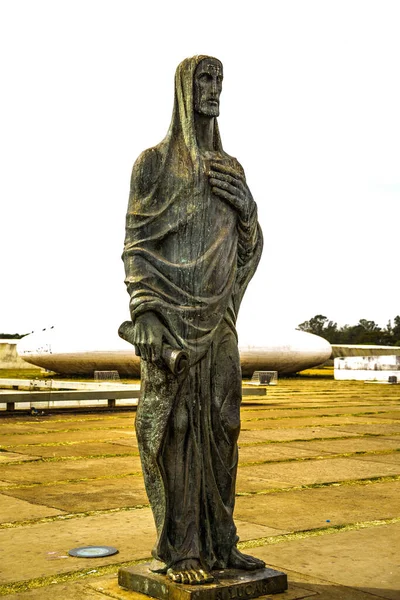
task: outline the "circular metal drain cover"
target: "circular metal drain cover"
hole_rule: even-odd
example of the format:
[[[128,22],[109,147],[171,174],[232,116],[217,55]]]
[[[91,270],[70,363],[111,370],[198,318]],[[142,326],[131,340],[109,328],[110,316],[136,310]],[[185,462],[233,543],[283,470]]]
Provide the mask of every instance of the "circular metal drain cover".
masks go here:
[[[84,558],[94,558],[110,556],[118,553],[118,549],[108,546],[87,546],[85,547],[80,547],[69,550],[68,555],[72,556]]]

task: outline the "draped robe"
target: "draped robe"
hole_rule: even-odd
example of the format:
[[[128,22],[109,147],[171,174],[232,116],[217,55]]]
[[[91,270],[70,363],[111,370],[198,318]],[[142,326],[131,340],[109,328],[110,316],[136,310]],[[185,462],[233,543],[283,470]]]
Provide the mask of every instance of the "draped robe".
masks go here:
[[[204,56],[184,60],[178,67],[175,78],[175,98],[172,122],[166,137],[159,145],[142,153],[133,167],[123,255],[132,322],[145,311],[154,311],[176,341],[176,347],[188,351],[190,368],[186,375],[178,378],[158,364],[142,360],[142,390],[137,413],[136,428],[146,488],[156,523],[157,539],[153,552],[162,570],[185,558],[198,558],[208,569],[226,567],[231,549],[238,541],[233,518],[237,461],[237,439],[240,427],[241,376],[235,324],[242,296],[257,266],[262,251],[262,235],[258,224],[255,204],[247,221],[243,221],[231,205],[211,192],[208,176],[211,161],[220,161],[245,175],[238,161],[223,151],[216,119],[214,129],[214,152],[204,156],[198,149],[195,132],[193,106],[193,78],[196,67]]]

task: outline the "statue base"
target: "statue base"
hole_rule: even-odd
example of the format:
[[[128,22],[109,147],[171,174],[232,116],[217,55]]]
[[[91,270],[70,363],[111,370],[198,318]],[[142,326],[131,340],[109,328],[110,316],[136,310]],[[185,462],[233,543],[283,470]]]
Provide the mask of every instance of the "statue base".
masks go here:
[[[260,569],[255,571],[250,571],[231,569],[213,571],[214,583],[199,585],[191,585],[175,583],[165,575],[154,573],[149,569],[150,563],[146,563],[137,566],[120,568],[118,575],[118,583],[123,588],[162,600],[246,600],[269,594],[277,594],[285,591],[288,587],[286,574],[269,568]]]

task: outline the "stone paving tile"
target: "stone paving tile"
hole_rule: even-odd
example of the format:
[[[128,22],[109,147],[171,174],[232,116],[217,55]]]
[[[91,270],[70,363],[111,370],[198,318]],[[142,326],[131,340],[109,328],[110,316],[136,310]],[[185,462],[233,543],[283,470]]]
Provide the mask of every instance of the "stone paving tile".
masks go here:
[[[396,481],[371,484],[372,485],[335,487],[269,494],[262,496],[249,496],[236,498],[235,517],[246,521],[284,529],[290,531],[299,531],[344,524],[393,518],[400,516],[400,481]]]
[[[19,592],[3,596],[3,600],[89,600],[104,600],[107,598],[112,598],[113,596],[106,595],[100,591],[97,591],[85,582],[76,581],[68,584],[63,583],[55,585],[49,584],[48,586],[30,590],[25,592]]]
[[[0,454],[0,467],[7,464],[12,463],[23,461],[32,461],[39,460],[39,457],[27,454],[16,453],[8,451],[2,451]]]
[[[80,483],[64,485],[37,486],[32,488],[8,489],[0,484],[2,494],[25,500],[33,503],[55,508],[69,512],[82,512],[101,509],[128,507],[139,505],[148,504],[148,500],[145,492],[142,476],[107,480],[92,480]]]
[[[38,426],[41,427],[41,424],[36,420],[25,424],[21,422],[20,423],[16,423],[10,420],[11,421],[2,420],[0,427],[1,436],[13,436],[16,434],[33,434],[37,432]]]
[[[283,408],[287,407],[292,408],[311,409],[315,407],[319,408],[324,407],[346,406],[351,409],[355,408],[378,405],[386,409],[389,407],[397,408],[399,405],[399,397],[388,398],[383,396],[377,396],[358,394],[353,396],[343,395],[339,395],[335,393],[322,396],[315,395],[311,392],[305,393],[286,392],[286,395],[278,398],[273,398],[268,394],[267,398],[268,402],[262,403],[266,406]],[[259,404],[256,401],[252,404]]]
[[[278,528],[274,526],[270,526],[249,521],[245,518],[241,518],[237,517],[239,518],[235,518],[235,523],[237,527],[238,535],[241,541],[245,541],[255,539],[262,537],[271,537],[288,533],[287,529]]]
[[[21,434],[10,436],[0,435],[0,445],[19,451],[18,448],[21,444],[25,447],[34,444],[41,444],[56,443],[76,441],[80,442],[88,440],[111,440],[133,438],[134,432],[129,429],[111,429],[107,430],[101,430],[85,431],[83,435],[81,431],[59,432],[52,435],[50,440],[49,434],[42,433],[42,434],[27,435]]]
[[[248,467],[242,467],[238,472],[237,492],[259,491],[273,487],[273,482],[280,482],[280,487],[287,487],[297,485],[309,485],[317,483],[360,479],[398,474],[399,470],[397,466],[365,460],[358,460],[346,458],[290,463],[271,464]]]
[[[41,483],[64,480],[89,478],[138,472],[141,472],[140,457],[129,456],[129,457],[104,458],[94,459],[63,461],[56,463],[49,462],[45,463],[41,462],[36,462],[32,464],[27,469],[26,465],[16,465],[4,466],[0,468],[1,480],[19,484],[40,482]]]
[[[77,423],[86,422],[84,423],[96,422],[109,419],[111,421],[118,419],[129,419],[135,412],[130,410],[126,411],[99,412],[95,408],[92,412],[68,411],[52,411],[48,413],[43,418],[43,422],[64,423]],[[25,424],[28,420],[35,421],[39,420],[35,417],[25,416],[23,417],[12,417],[12,421],[16,423]]]
[[[90,560],[90,568],[94,568],[107,564],[113,564],[133,560],[143,559],[151,556],[151,550],[157,538],[153,518],[150,509],[140,509],[59,521],[23,526],[10,530],[0,530],[0,547],[8,546],[7,555],[3,561],[0,577],[0,583],[25,580],[46,575],[59,574],[76,570],[85,569],[88,565],[88,559],[67,556],[69,550],[75,547],[90,545],[110,545],[119,549],[119,553],[113,556],[104,558],[94,558]],[[237,524],[239,535],[243,541],[286,533],[283,530],[238,520]],[[24,561],[17,561],[20,555],[25,557]]]
[[[32,458],[65,457],[77,457],[92,456],[110,454],[119,454],[138,453],[137,444],[130,440],[126,443],[120,444],[111,440],[104,442],[97,443],[95,439],[88,443],[78,443],[70,445],[60,446],[55,445],[49,446],[40,446],[18,447],[18,453],[22,461],[25,453]],[[122,440],[124,443],[126,440]]]
[[[289,589],[298,587],[306,589],[310,594],[313,593],[315,594],[314,600],[373,600],[374,596],[357,589],[336,584],[333,582],[329,581],[329,574],[326,575],[325,579],[309,576],[292,570],[285,567],[283,570],[287,573]],[[280,596],[271,596],[271,599],[280,600]],[[282,596],[282,600],[286,600],[286,596]],[[304,598],[311,598],[311,595]],[[274,565],[273,568],[279,568]]]
[[[134,450],[132,451],[138,451],[138,446],[137,442],[136,435],[134,437],[127,439],[119,439],[115,441],[111,441],[109,442],[113,445],[125,446],[124,447]]]
[[[19,521],[63,514],[63,511],[48,507],[30,503],[16,498],[0,494],[0,523],[3,523]]]
[[[83,432],[94,428],[101,430],[102,429],[109,429],[130,428],[134,431],[134,426],[135,412],[132,412],[132,416],[128,419],[124,417],[119,418],[115,416],[110,417],[110,415],[99,418],[85,419],[87,418],[81,416],[79,419],[67,421],[54,419],[51,415],[41,418],[37,418],[34,431],[40,433],[42,430],[49,431],[56,433],[58,431],[78,429]],[[16,433],[21,432],[21,425],[16,431]],[[29,431],[32,431],[33,427],[29,427]]]
[[[400,570],[399,557],[400,523],[352,531],[343,531],[335,534],[290,541],[248,550],[249,552],[266,561],[268,565],[281,570],[289,569],[296,572],[317,577],[341,586],[348,586],[369,594],[390,600],[398,600],[400,596]]]
[[[335,406],[323,408],[312,408],[293,410],[285,408],[273,408],[259,409],[255,410],[250,407],[242,407],[241,412],[242,420],[257,418],[271,418],[282,419],[299,417],[302,419],[306,417],[312,417],[330,415],[337,415],[341,413],[345,414],[358,413],[366,413],[367,417],[400,418],[400,407],[395,412],[390,408],[383,407],[380,405],[372,405],[365,407],[361,407],[350,410],[348,406],[334,405]],[[367,414],[376,411],[380,414],[375,415]]]
[[[393,454],[377,455],[369,456],[360,456],[354,457],[358,460],[370,460],[376,462],[383,463],[389,465],[397,465],[398,469],[398,473],[400,474],[400,452],[397,452]]]
[[[353,433],[364,434],[368,433],[377,434],[381,434],[390,436],[392,434],[400,434],[400,424],[394,423],[370,423],[362,425],[352,424],[344,426],[339,426],[340,431],[344,432]]]
[[[314,426],[318,427],[322,424],[327,427],[332,426],[336,427],[339,426],[363,426],[367,424],[375,427],[377,419],[375,419],[375,422],[370,420],[368,416],[355,417],[351,416],[347,417],[327,417],[323,419],[317,416],[318,417],[300,418],[302,419],[295,418],[275,420],[250,420],[242,422],[242,428],[246,430],[256,430],[283,429],[301,426],[305,428],[313,428],[309,426]],[[396,427],[400,432],[400,427],[382,419],[382,425],[390,427],[390,431],[397,431]]]
[[[267,460],[270,461],[278,461],[299,458],[309,458],[321,455],[321,454],[328,455],[328,453],[312,449],[311,450],[298,448],[294,445],[286,444],[268,444],[263,446],[245,446],[239,449],[239,464],[251,462]]]
[[[8,546],[6,560],[2,560],[0,583],[28,580],[34,578],[64,573],[88,568],[89,564],[91,569],[101,566],[150,557],[152,546],[155,540],[155,531],[150,509],[88,517],[63,521],[59,521],[0,531],[0,548],[7,542]],[[119,549],[119,553],[110,557],[86,559],[68,556],[68,549],[87,545],[110,545]],[[25,556],[23,563],[18,559],[21,555]]]
[[[253,443],[267,441],[289,441],[305,439],[322,438],[339,438],[349,436],[355,436],[360,435],[360,433],[352,432],[348,432],[334,428],[322,428],[317,426],[310,428],[303,428],[260,430],[259,431],[255,430],[251,431],[244,428],[242,430],[239,437],[239,446],[244,443]]]
[[[353,452],[366,451],[392,450],[400,448],[400,438],[396,437],[391,437],[384,436],[377,438],[362,437],[358,438],[347,439],[325,440],[327,441],[320,440],[304,442],[295,442],[290,447],[322,453],[331,453],[336,454]]]
[[[385,418],[386,419],[392,419],[396,421],[400,419],[400,409],[399,409],[395,411],[390,411],[381,416]],[[371,418],[374,418],[380,416],[378,415],[371,415]]]

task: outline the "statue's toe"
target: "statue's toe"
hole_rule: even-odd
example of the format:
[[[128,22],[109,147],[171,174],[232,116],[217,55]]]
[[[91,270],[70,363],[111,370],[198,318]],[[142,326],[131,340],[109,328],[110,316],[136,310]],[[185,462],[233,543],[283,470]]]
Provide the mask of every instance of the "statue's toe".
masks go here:
[[[255,557],[241,553],[237,548],[233,548],[230,556],[229,563],[229,567],[238,569],[249,570],[254,570],[261,569],[265,567],[265,562]]]
[[[180,583],[181,581],[181,575],[179,572],[175,572],[172,568],[169,568],[167,572],[167,575],[172,581],[176,583]]]
[[[193,570],[188,571],[189,581],[191,585],[201,584],[202,582],[202,580],[199,574],[196,570],[192,569]]]
[[[191,583],[191,579],[189,576],[189,572],[187,571],[182,571],[181,574],[181,583],[185,584],[189,584]]]
[[[180,561],[168,569],[167,576],[174,582],[189,585],[199,585],[213,582],[214,579],[211,573],[201,568],[200,561],[193,559],[184,561]]]
[[[210,574],[212,573],[207,572],[202,569],[199,570],[199,574],[201,577],[201,583],[205,584],[206,583],[211,583],[214,581],[214,577]]]

